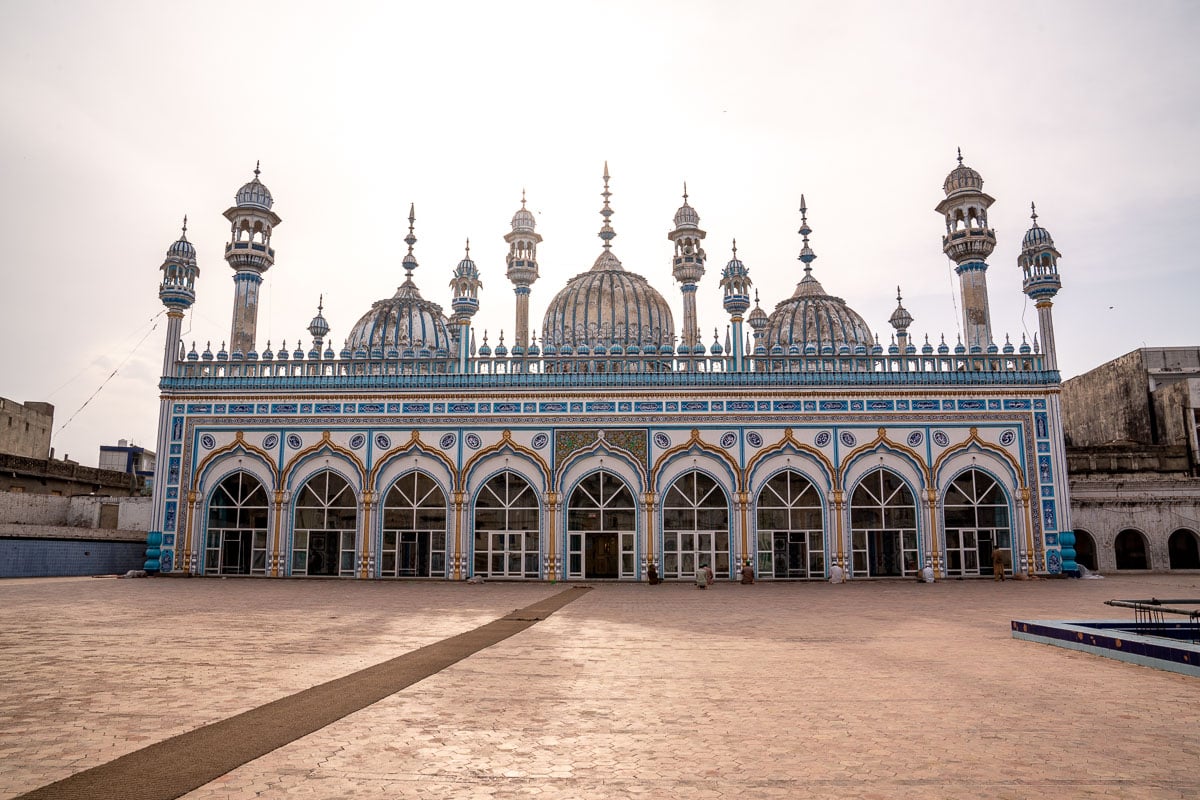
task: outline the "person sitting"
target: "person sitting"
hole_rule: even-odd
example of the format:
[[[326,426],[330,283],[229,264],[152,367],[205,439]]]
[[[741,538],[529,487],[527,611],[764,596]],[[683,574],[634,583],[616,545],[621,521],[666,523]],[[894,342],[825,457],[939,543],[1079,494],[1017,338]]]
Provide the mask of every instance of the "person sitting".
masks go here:
[[[694,579],[695,579],[695,585],[697,589],[706,589],[708,585],[707,565],[701,565],[696,568]]]
[[[647,566],[647,577],[649,585],[656,585],[661,582],[656,565],[650,562]]]
[[[740,573],[741,577],[740,584],[754,584],[754,571],[753,567],[749,562],[743,565]]]

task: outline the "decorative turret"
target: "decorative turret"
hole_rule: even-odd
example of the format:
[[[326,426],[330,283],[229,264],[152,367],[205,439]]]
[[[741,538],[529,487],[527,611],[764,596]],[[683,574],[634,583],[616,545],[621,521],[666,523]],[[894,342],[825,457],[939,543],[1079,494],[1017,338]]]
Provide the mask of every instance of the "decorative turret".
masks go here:
[[[322,350],[322,344],[330,329],[327,321],[323,316],[323,294],[319,296],[318,313],[311,321],[308,329],[313,339],[313,347],[309,357],[313,358],[321,358]]]
[[[897,345],[901,354],[908,353],[909,341],[907,330],[908,326],[913,322],[913,316],[903,307],[900,287],[897,285],[897,306],[888,321],[896,330]]]
[[[969,352],[982,352],[992,343],[989,306],[986,281],[987,259],[996,247],[995,232],[988,227],[987,212],[994,199],[982,191],[983,181],[979,173],[962,164],[961,148],[958,153],[958,166],[948,174],[943,186],[946,197],[935,209],[945,217],[946,233],[943,239],[943,249],[946,255],[955,262],[960,281],[965,333]]]
[[[1024,236],[1018,262],[1023,271],[1023,292],[1034,301],[1038,311],[1042,345],[1047,368],[1051,370],[1057,370],[1056,350],[1051,311],[1054,298],[1062,286],[1057,264],[1060,255],[1049,232],[1037,224],[1036,206],[1031,203],[1032,226]]]
[[[478,292],[482,285],[476,264],[469,256],[469,237],[466,241],[465,255],[455,269],[453,278],[450,283],[453,293],[451,305],[455,313],[451,321],[457,328],[456,340],[458,349],[457,357],[460,372],[467,372],[470,353],[470,321],[479,308]],[[517,218],[515,215],[513,224],[515,233],[517,226]],[[518,299],[518,317],[520,317],[520,299]],[[512,255],[510,251],[510,274],[511,275]],[[523,202],[521,211],[525,211]],[[534,270],[536,279],[536,264]],[[518,298],[522,297],[518,291]]]
[[[274,251],[270,246],[272,230],[282,221],[272,210],[273,200],[271,193],[259,180],[260,170],[257,162],[253,179],[239,189],[236,195],[236,205],[225,211],[224,216],[231,222],[231,239],[225,249],[225,259],[234,271],[235,294],[230,345],[232,352],[245,354],[255,350],[259,287],[262,281],[262,276],[274,263]]]
[[[506,277],[513,283],[516,297],[516,327],[514,343],[514,350],[518,347],[526,348],[529,343],[528,305],[531,285],[539,278],[536,248],[543,238],[535,232],[535,217],[526,207],[525,191],[522,190],[521,208],[515,213],[511,221],[512,231],[504,237],[510,248],[506,261],[507,265]]]
[[[676,213],[674,219],[674,228],[666,237],[676,246],[673,261],[673,276],[681,285],[684,313],[681,332],[681,344],[691,349],[700,343],[695,296],[697,285],[705,271],[704,264],[706,255],[700,243],[707,233],[699,227],[699,215],[688,203],[687,185],[683,184],[683,204]]]
[[[743,370],[744,361],[742,324],[744,314],[750,305],[749,294],[752,283],[745,265],[737,256],[736,238],[732,244],[732,257],[723,270],[720,284],[724,291],[723,305],[726,311],[731,315],[732,331],[731,347],[726,348],[733,360],[733,370],[739,372]]]
[[[168,321],[162,375],[171,375],[171,368],[178,356],[181,324],[184,312],[192,306],[196,298],[195,280],[199,273],[195,247],[186,239],[187,221],[186,215],[183,220],[181,237],[169,247],[164,261],[160,268],[163,274],[159,289],[160,299],[167,309]]]

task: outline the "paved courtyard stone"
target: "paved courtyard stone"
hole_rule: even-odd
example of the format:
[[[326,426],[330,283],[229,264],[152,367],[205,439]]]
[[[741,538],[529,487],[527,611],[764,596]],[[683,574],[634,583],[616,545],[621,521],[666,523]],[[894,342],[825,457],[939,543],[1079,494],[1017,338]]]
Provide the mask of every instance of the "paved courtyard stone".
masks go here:
[[[1200,574],[1172,574],[1079,581],[803,584],[718,584],[703,593],[687,585],[602,584],[547,619],[394,695],[265,755],[188,794],[187,798],[383,797],[894,797],[910,795],[983,798],[1070,797],[1193,798],[1200,792],[1200,680],[1010,638],[1011,618],[1095,619],[1126,616],[1101,602],[1114,597],[1200,597]],[[145,746],[468,630],[563,590],[564,585],[176,579],[79,579],[0,582],[0,798],[8,798]]]

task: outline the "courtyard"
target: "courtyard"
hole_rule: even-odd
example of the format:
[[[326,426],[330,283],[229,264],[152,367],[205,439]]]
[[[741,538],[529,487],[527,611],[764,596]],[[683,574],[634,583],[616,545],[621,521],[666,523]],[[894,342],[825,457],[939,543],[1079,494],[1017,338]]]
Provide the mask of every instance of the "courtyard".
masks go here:
[[[989,581],[717,584],[703,592],[690,586],[601,583],[523,630],[366,707],[193,789],[186,798],[597,797],[1060,797],[1191,798],[1200,793],[1200,680],[1010,638],[1011,618],[1110,619],[1125,614],[1102,604],[1110,598],[1200,597],[1200,573],[1109,577],[1094,581]],[[156,579],[71,578],[0,581],[0,798],[14,797],[162,741],[453,637],[569,590],[565,584]],[[136,796],[136,775],[111,796]]]

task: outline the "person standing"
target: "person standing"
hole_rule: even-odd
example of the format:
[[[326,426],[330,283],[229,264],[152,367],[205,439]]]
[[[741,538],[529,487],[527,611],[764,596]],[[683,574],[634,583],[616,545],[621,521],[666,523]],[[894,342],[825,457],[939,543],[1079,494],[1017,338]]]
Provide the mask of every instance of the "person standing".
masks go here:
[[[1000,548],[995,548],[992,553],[992,563],[994,575],[994,581],[1005,581],[1006,560],[1004,550]]]

